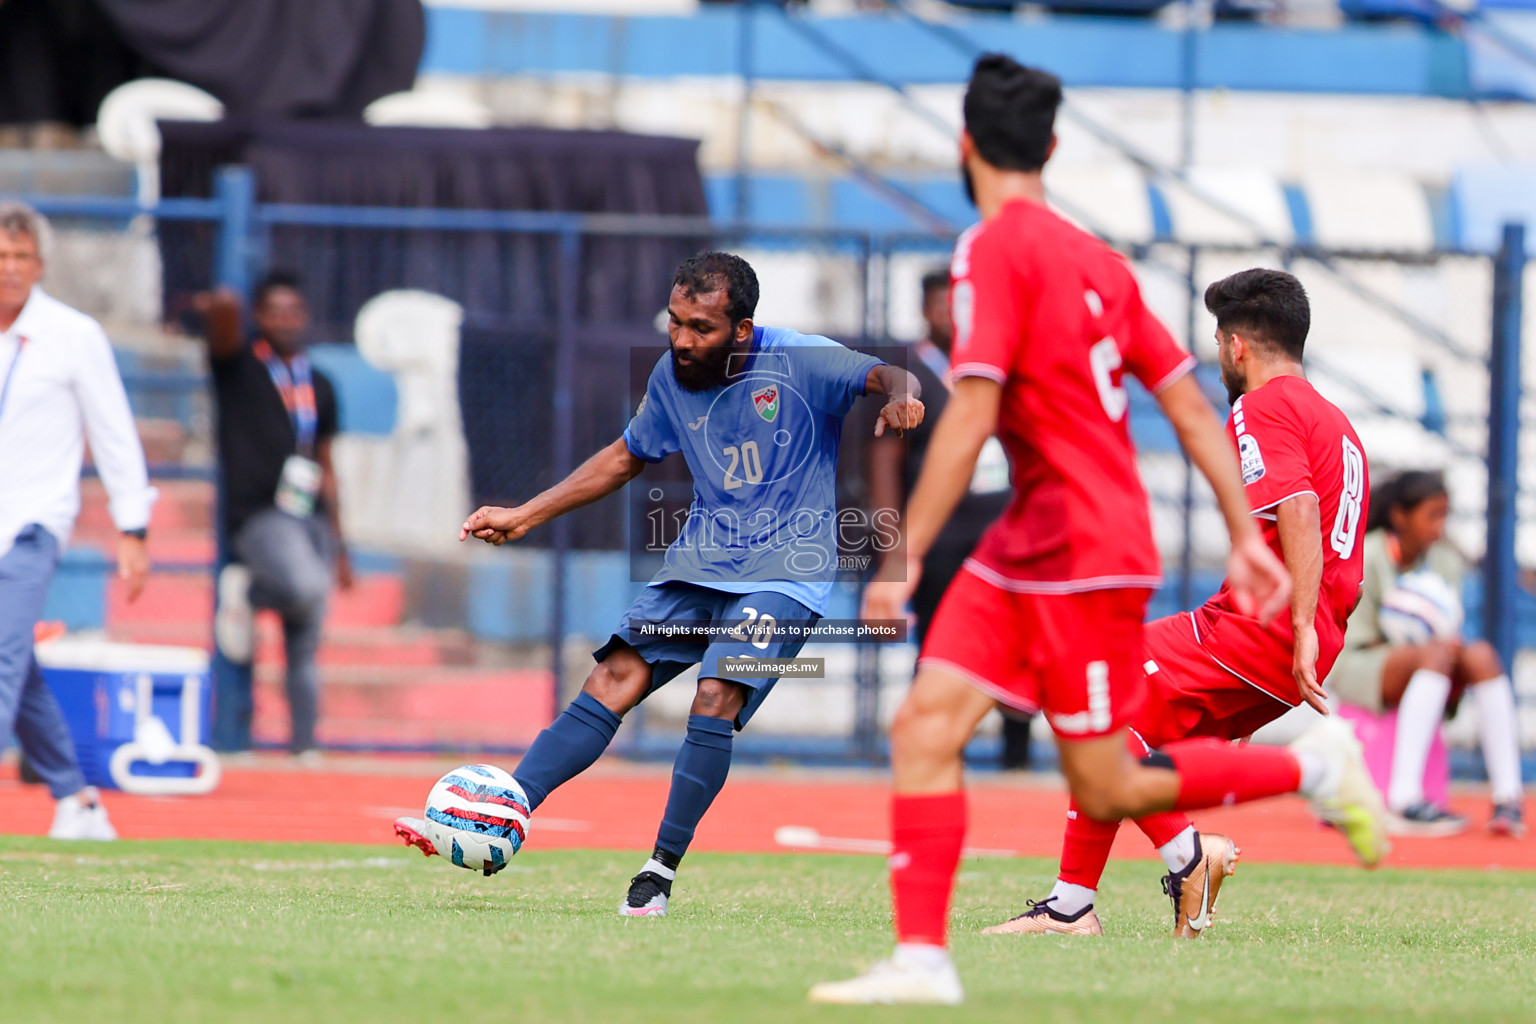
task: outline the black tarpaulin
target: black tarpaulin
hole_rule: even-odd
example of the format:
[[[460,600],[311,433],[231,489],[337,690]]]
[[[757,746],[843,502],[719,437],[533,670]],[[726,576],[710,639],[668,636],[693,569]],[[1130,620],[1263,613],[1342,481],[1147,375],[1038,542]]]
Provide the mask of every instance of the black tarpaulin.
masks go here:
[[[129,48],[95,0],[0,0],[0,124],[62,123],[80,127],[94,124],[100,103],[112,89],[129,80],[164,73]]]
[[[258,202],[270,203],[708,216],[696,140],[607,132],[507,129],[380,128],[345,123],[236,120],[214,123],[162,122],[161,185],[165,197],[213,195],[215,169],[224,164],[245,164],[255,173]],[[264,262],[296,271],[305,278],[319,329],[335,340],[350,340],[351,320],[365,300],[388,288],[413,287],[440,293],[464,305],[470,318],[495,323],[511,320],[552,320],[556,245],[548,235],[279,226],[272,229]],[[649,324],[662,305],[674,265],[698,247],[699,239],[590,239],[583,243],[578,314],[587,320]],[[185,307],[191,292],[210,286],[209,226],[166,223],[161,228],[168,316]]]
[[[217,123],[162,122],[161,182],[165,196],[210,196],[219,166],[239,163],[252,167],[261,203],[614,213],[706,217],[707,207],[695,140],[618,133],[519,129],[471,130],[367,127],[354,124],[236,120]],[[554,479],[551,433],[558,317],[559,245],[551,235],[502,232],[275,226],[262,238],[265,265],[298,272],[312,305],[317,340],[351,342],[355,313],[370,297],[393,288],[419,288],[449,297],[465,307],[460,366],[460,390],[475,501],[510,498]],[[576,458],[614,440],[632,410],[628,375],[631,345],[665,343],[655,326],[678,262],[707,244],[707,238],[588,237],[581,240],[576,273],[574,343],[582,382],[575,392]],[[185,308],[193,292],[211,285],[212,227],[166,222],[159,225],[169,314]],[[575,516],[576,544],[621,547],[623,505],[605,502]]]
[[[493,129],[389,128],[352,124],[230,118],[218,123],[162,122],[161,181],[166,195],[210,195],[214,165],[231,161],[249,164],[257,173],[258,199],[274,202],[705,215],[707,211],[697,161],[698,140],[615,132],[517,128]]]
[[[425,42],[425,19],[420,0],[0,0],[0,123],[59,121],[82,126],[93,123],[100,101],[115,85],[150,74],[180,79],[213,93],[231,113],[307,117],[357,118],[373,99],[412,88]]]
[[[425,18],[420,0],[98,0],[131,49],[176,78],[198,86],[218,97],[232,114],[272,114],[290,117],[360,117],[365,106],[379,97],[412,88],[425,43]]]

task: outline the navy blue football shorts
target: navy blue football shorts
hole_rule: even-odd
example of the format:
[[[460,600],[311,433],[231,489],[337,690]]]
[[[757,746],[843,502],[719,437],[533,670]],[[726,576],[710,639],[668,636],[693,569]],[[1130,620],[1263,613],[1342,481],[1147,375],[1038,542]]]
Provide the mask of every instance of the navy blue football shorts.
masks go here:
[[[769,590],[741,596],[688,583],[671,581],[646,588],[626,612],[618,630],[593,654],[599,664],[620,647],[631,647],[653,668],[648,696],[696,663],[700,665],[699,678],[721,678],[747,686],[750,693],[734,724],[738,732],[745,726],[779,678],[777,674],[720,674],[724,659],[786,659],[795,657],[805,643],[805,634],[820,617],[795,599]]]

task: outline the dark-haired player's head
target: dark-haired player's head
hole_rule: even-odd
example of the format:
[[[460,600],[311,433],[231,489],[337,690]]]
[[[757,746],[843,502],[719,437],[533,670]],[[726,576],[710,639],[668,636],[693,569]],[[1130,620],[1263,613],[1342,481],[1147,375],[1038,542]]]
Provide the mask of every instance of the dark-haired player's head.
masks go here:
[[[753,335],[753,318],[760,293],[756,274],[745,260],[734,254],[714,251],[694,255],[678,267],[668,302],[668,331],[675,376],[679,385],[688,390],[700,391],[724,385],[728,379],[731,352],[749,348]]]
[[[950,274],[947,267],[931,270],[922,277],[922,313],[927,329],[928,340],[947,354],[950,350],[952,339],[952,320],[950,304]]]
[[[1304,288],[1296,277],[1283,271],[1256,268],[1234,274],[1210,285],[1203,296],[1206,308],[1216,319],[1216,334],[1222,378],[1232,403],[1246,393],[1257,376],[1267,381],[1278,364],[1294,372],[1301,365],[1310,324],[1310,306]]]
[[[272,270],[260,280],[253,293],[252,315],[259,335],[270,343],[277,352],[284,355],[292,355],[300,350],[309,324],[309,311],[297,275],[283,270]]]
[[[1055,146],[1054,119],[1062,98],[1061,80],[1047,72],[1024,66],[1005,54],[987,53],[976,61],[963,102],[964,128],[961,145],[961,169],[970,201],[976,202],[976,176],[990,172],[1040,172]]]

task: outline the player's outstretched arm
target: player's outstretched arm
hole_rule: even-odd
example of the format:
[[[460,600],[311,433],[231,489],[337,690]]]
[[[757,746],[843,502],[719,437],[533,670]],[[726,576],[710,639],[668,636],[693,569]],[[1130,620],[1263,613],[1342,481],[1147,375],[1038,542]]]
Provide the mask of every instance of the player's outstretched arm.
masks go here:
[[[1291,615],[1295,638],[1293,652],[1293,671],[1302,699],[1325,716],[1329,713],[1323,688],[1317,677],[1316,665],[1319,649],[1315,620],[1324,563],[1319,500],[1315,494],[1305,493],[1288,498],[1275,507],[1278,533],[1284,562],[1292,578]]]
[[[918,582],[922,561],[942,528],[969,487],[981,449],[996,428],[1002,393],[1002,385],[983,377],[961,377],[936,426],[917,484],[908,503],[904,546],[885,556],[873,582],[866,588],[864,615],[872,619],[902,618],[906,604]]]
[[[463,541],[471,535],[498,546],[509,540],[518,540],[531,529],[567,512],[594,502],[618,490],[641,473],[646,463],[631,452],[622,437],[592,456],[562,481],[522,505],[512,508],[482,507],[468,517],[462,526],[459,539]]]
[[[882,364],[871,369],[865,383],[865,393],[889,396],[873,429],[876,437],[882,436],[888,427],[894,430],[897,436],[921,424],[925,415],[925,407],[920,400],[921,386],[919,379],[909,371],[887,364]]]
[[[1270,550],[1253,520],[1235,453],[1215,414],[1192,375],[1185,375],[1157,394],[1160,405],[1175,429],[1185,453],[1210,483],[1227,524],[1232,544],[1226,572],[1238,610],[1268,623],[1285,608],[1291,596],[1291,578],[1283,563]]]
[[[225,287],[209,292],[199,293],[193,297],[193,308],[204,317],[206,339],[212,359],[223,361],[234,357],[241,349],[243,342],[241,330],[241,305],[239,295],[230,288]]]

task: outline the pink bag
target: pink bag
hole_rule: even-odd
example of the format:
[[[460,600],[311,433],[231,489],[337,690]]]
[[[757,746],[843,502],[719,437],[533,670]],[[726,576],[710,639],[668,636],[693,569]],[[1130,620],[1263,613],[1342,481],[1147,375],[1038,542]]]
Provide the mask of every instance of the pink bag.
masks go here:
[[[1352,725],[1363,746],[1366,763],[1377,788],[1385,795],[1389,787],[1397,717],[1395,708],[1378,715],[1366,709],[1347,704],[1340,704],[1335,712]],[[1448,757],[1442,734],[1437,729],[1426,762],[1423,783],[1424,798],[1437,806],[1447,806],[1449,773]]]

